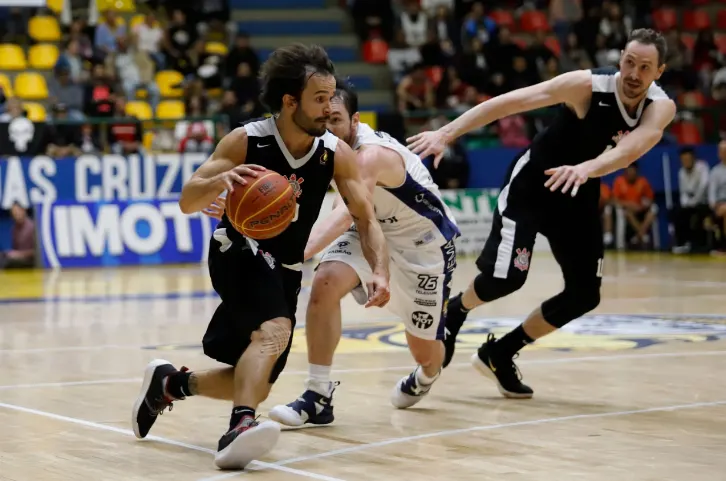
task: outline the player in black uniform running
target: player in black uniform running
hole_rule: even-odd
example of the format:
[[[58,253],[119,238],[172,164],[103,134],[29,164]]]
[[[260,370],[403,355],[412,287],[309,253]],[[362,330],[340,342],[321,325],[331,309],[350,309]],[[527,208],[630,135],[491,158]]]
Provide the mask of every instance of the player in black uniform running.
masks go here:
[[[183,187],[179,204],[184,213],[198,212],[208,207],[223,190],[233,191],[234,183],[246,184],[241,175],[253,175],[267,168],[285,176],[291,184],[297,198],[297,212],[292,224],[277,237],[259,242],[246,238],[234,230],[225,215],[217,228],[210,245],[209,269],[213,287],[222,299],[202,339],[205,355],[232,367],[191,373],[184,368],[178,370],[165,360],[154,360],[147,366],[140,394],[133,409],[132,423],[136,437],[145,438],[160,413],[174,402],[193,395],[232,400],[233,406],[228,432],[220,438],[215,464],[222,469],[239,469],[271,450],[279,438],[280,426],[272,421],[256,423],[256,409],[267,397],[272,386],[285,365],[292,339],[298,295],[301,284],[304,249],[328,188],[333,178],[360,232],[365,256],[374,273],[369,289],[368,306],[384,306],[390,297],[388,282],[388,254],[382,230],[376,219],[368,191],[358,175],[355,155],[349,146],[325,130],[336,86],[333,65],[322,47],[296,45],[274,51],[262,68],[262,99],[274,116],[236,129],[223,138],[212,155]]]
[[[423,157],[433,154],[437,165],[447,144],[465,133],[510,115],[559,104],[559,111],[550,126],[536,136],[529,148],[516,158],[510,169],[500,194],[491,232],[477,263],[480,272],[465,292],[452,298],[448,306],[445,367],[450,362],[454,352],[456,338],[469,310],[517,291],[526,281],[536,234],[540,233],[548,238],[553,254],[564,274],[564,290],[535,309],[522,324],[498,340],[492,334],[472,357],[472,364],[482,373],[496,380],[500,391],[506,397],[531,398],[533,390],[521,382],[519,372],[513,360],[520,349],[592,310],[599,304],[603,261],[603,239],[598,209],[600,177],[628,166],[660,141],[664,129],[674,118],[676,106],[655,82],[665,70],[666,42],[659,33],[649,29],[639,29],[632,32],[621,55],[619,69],[599,69],[568,72],[548,81],[496,97],[477,106],[437,131],[421,133],[408,139],[410,148]]]

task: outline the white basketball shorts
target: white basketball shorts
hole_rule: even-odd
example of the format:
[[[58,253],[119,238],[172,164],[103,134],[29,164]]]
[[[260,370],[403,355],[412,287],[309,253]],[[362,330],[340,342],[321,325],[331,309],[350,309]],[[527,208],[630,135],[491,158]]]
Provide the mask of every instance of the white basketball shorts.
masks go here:
[[[389,244],[390,264],[390,280],[391,298],[386,308],[402,319],[408,332],[419,338],[429,340],[443,340],[445,333],[444,318],[450,292],[452,275],[456,265],[456,252],[453,239],[443,246],[437,244],[404,250]],[[359,234],[355,231],[348,231],[333,242],[326,250],[321,259],[320,263],[336,261],[346,264],[353,268],[361,281],[361,285],[352,293],[360,305],[367,301],[366,286],[372,275],[371,269],[363,254]]]

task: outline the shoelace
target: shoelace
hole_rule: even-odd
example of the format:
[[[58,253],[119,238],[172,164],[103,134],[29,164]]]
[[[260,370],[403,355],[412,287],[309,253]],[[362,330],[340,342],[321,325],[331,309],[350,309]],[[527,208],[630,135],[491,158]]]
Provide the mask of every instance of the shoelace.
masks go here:
[[[163,415],[164,411],[168,408],[169,413],[173,410],[173,401],[171,400],[162,392],[161,396],[154,399],[154,404],[161,407],[155,410],[152,406],[148,406],[150,416]],[[185,366],[181,366],[180,372],[188,372],[189,368]]]
[[[516,376],[517,376],[518,380],[521,381],[523,377],[520,370],[514,362],[514,360],[518,358],[520,354],[519,352],[516,352],[512,358],[512,362],[511,364]],[[487,344],[493,344],[495,341],[495,337],[493,333],[489,333],[487,337]]]

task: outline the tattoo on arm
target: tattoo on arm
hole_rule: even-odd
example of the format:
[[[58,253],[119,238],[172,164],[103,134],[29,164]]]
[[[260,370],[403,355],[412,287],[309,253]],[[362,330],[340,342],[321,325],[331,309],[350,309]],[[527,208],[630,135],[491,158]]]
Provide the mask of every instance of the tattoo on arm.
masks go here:
[[[196,375],[193,373],[191,373],[188,381],[188,385],[192,395],[198,395],[198,381]]]

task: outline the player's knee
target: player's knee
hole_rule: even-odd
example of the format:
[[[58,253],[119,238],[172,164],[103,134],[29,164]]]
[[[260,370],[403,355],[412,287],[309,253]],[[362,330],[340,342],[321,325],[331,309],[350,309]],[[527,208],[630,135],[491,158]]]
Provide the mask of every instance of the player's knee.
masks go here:
[[[523,286],[526,280],[526,275],[511,275],[505,279],[495,278],[491,273],[481,272],[475,279],[473,283],[474,289],[478,298],[483,302],[490,302],[515,292]]]
[[[544,302],[542,306],[542,310],[543,316],[548,323],[553,326],[559,328],[595,309],[600,304],[600,288],[596,285],[586,286],[566,286],[565,290],[556,296]]]
[[[347,267],[338,262],[325,262],[320,264],[315,273],[311,290],[309,304],[313,306],[323,306],[330,303],[339,303],[342,298],[349,292],[345,289],[352,283],[347,278],[341,267]]]
[[[258,329],[252,333],[251,342],[259,346],[260,352],[266,355],[278,357],[285,351],[291,339],[292,325],[291,320],[284,318],[277,318],[264,322]]]

